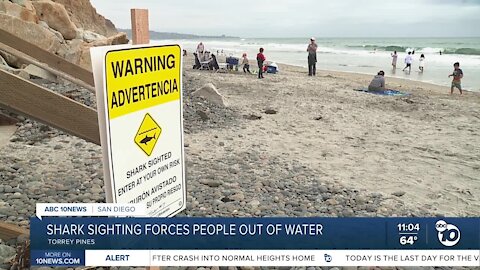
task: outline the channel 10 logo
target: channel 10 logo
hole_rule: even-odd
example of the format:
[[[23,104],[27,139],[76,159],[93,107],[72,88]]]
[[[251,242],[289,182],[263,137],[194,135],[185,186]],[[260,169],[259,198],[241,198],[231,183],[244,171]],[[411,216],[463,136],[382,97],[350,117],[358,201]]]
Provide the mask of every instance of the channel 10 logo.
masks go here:
[[[436,222],[435,227],[438,232],[438,238],[439,240],[444,246],[451,247],[455,245],[459,242],[460,238],[460,231],[457,226],[453,225],[454,224],[449,224],[443,220],[440,220]]]

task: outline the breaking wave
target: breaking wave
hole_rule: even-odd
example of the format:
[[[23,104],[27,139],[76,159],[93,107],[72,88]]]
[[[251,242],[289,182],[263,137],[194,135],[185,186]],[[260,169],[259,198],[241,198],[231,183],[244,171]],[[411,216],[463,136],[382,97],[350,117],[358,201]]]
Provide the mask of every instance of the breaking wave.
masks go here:
[[[402,52],[406,52],[414,50],[418,52],[431,53],[439,53],[440,51],[445,54],[450,54],[473,55],[480,55],[480,49],[472,48],[434,48],[428,47],[414,48],[406,46],[390,45],[385,46],[367,45],[353,45],[346,47],[353,48],[362,48],[368,50],[373,50],[393,52],[393,51]]]

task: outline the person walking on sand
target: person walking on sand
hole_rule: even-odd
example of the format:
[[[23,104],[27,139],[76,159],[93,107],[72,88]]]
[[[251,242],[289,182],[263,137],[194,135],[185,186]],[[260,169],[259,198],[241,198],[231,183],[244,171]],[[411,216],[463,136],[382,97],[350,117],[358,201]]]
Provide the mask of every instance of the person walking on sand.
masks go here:
[[[410,74],[411,70],[411,65],[413,61],[412,53],[410,52],[408,52],[408,54],[405,58],[405,63],[406,65],[404,69],[402,70],[405,71],[408,67],[409,71]]]
[[[380,70],[377,74],[372,80],[368,87],[368,90],[371,91],[381,91],[385,90],[385,84],[384,71]]]
[[[460,89],[459,90],[461,95],[462,93],[463,95],[461,83],[461,79],[463,78],[463,72],[460,68],[460,66],[459,62],[455,62],[457,63],[454,63],[454,72],[447,77],[453,77],[453,78],[451,86],[451,93],[449,94],[453,94],[454,88]]]
[[[316,71],[317,53],[317,49],[318,47],[315,41],[315,39],[313,36],[310,40],[310,43],[307,48],[308,56],[308,60],[309,76],[314,76],[316,75]]]
[[[247,54],[245,53],[243,53],[242,58],[242,62],[241,64],[243,65],[243,69],[244,73],[248,73],[247,72],[250,74],[251,73],[249,69],[249,61],[247,57]]]
[[[263,53],[264,51],[264,49],[262,48],[260,48],[256,58],[257,59],[258,69],[259,67],[258,77],[259,79],[263,79],[264,78],[263,73],[263,66],[266,59]]]
[[[419,69],[422,74],[424,70],[425,61],[425,57],[424,54],[421,54],[419,61]]]
[[[393,51],[395,52],[391,54],[392,59],[392,63],[393,69],[397,69],[396,68],[398,57],[397,51]]]

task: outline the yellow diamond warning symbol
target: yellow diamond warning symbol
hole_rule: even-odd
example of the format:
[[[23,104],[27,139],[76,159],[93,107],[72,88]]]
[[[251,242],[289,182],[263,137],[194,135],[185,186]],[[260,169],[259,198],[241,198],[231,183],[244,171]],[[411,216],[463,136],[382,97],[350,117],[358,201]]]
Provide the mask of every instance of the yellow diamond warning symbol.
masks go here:
[[[135,142],[146,155],[150,156],[152,153],[159,138],[161,134],[162,130],[161,128],[151,116],[151,115],[147,113],[144,118],[138,130],[134,139]]]

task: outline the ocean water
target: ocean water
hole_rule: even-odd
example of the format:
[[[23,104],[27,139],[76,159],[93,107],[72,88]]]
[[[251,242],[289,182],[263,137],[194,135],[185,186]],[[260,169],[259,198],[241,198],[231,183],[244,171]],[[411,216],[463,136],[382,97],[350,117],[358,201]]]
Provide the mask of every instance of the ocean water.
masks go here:
[[[318,58],[317,69],[353,72],[375,75],[380,69],[386,72],[388,87],[388,76],[427,82],[450,87],[451,79],[447,76],[453,72],[453,63],[459,62],[464,73],[464,78],[462,82],[463,88],[473,91],[480,91],[480,37],[478,38],[317,38],[318,49],[317,60]],[[282,63],[305,67],[307,66],[307,56],[306,49],[310,38],[243,38],[239,39],[203,39],[206,50],[213,52],[222,51],[228,55],[240,57],[243,52],[248,54],[250,60],[254,60],[259,47],[264,47],[267,60]],[[200,40],[161,40],[162,43],[167,42],[180,43],[188,52],[194,52]],[[411,73],[401,71],[404,66],[404,59],[407,51],[415,51]],[[391,65],[391,53],[396,50],[398,54],[397,69],[393,69]],[[425,56],[425,67],[424,72],[420,73],[418,67],[419,59],[422,52]]]

